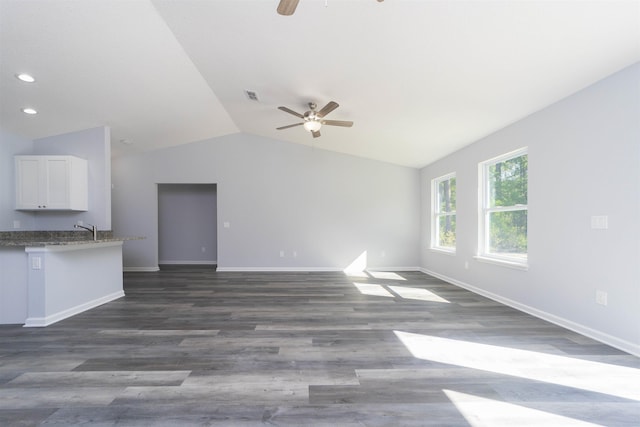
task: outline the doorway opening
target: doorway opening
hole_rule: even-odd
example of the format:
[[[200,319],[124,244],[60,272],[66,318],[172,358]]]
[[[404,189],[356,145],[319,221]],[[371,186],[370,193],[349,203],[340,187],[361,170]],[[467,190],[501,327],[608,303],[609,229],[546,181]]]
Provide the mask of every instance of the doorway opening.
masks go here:
[[[200,268],[215,269],[217,265],[217,184],[158,184],[158,263],[161,270],[181,268]]]

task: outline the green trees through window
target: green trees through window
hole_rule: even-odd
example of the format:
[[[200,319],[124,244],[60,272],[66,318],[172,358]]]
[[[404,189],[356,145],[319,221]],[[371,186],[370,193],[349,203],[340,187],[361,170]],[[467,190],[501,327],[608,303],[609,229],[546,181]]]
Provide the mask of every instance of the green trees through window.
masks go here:
[[[435,196],[433,202],[433,229],[438,231],[433,236],[432,243],[432,247],[450,250],[455,250],[456,244],[456,179],[455,174],[451,174],[432,180],[432,191]]]
[[[504,262],[519,267],[527,267],[528,247],[527,237],[528,229],[528,158],[527,147],[486,161],[479,164],[480,188],[478,247],[478,258],[490,261]],[[456,252],[456,216],[457,188],[456,173],[451,173],[431,180],[432,203],[431,216],[431,248],[452,253]]]
[[[528,157],[525,149],[515,153],[483,164],[484,193],[483,202],[483,214],[484,218],[483,231],[484,241],[480,251],[487,255],[501,255],[526,261],[527,255],[528,170]]]

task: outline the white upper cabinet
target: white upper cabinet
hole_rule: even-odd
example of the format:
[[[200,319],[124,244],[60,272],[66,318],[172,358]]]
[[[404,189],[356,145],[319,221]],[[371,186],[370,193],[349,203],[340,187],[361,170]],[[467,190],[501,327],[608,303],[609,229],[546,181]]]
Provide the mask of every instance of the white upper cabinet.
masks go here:
[[[88,169],[86,160],[72,156],[15,156],[16,182],[16,210],[67,210],[84,211],[88,210]]]

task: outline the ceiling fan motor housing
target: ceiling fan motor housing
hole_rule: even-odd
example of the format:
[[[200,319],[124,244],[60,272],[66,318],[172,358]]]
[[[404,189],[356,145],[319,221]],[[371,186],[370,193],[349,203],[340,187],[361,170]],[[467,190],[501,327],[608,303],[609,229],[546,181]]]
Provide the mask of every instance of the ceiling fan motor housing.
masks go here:
[[[312,121],[319,120],[315,111],[311,110],[304,113],[304,120],[307,121]]]

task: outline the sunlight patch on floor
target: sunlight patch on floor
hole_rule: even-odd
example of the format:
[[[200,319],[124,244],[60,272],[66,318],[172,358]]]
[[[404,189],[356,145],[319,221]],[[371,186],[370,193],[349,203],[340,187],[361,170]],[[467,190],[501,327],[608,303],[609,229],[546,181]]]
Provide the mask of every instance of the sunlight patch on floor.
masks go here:
[[[368,271],[367,273],[374,278],[378,279],[391,280],[405,281],[407,280],[398,274],[393,272],[377,271]]]
[[[368,278],[369,276],[365,271],[367,267],[367,251],[365,250],[350,264],[342,271],[348,276],[351,277],[359,277]]]
[[[364,295],[374,296],[378,296],[394,298],[394,295],[392,294],[381,285],[377,284],[353,283],[356,288]]]
[[[511,348],[398,331],[393,332],[416,358],[523,378],[615,396],[622,398],[640,401],[640,369],[584,360],[567,356],[552,355],[539,352]]]
[[[592,427],[601,425],[578,420],[564,416],[505,402],[445,389],[444,392],[472,427],[489,426],[502,427],[548,426],[577,427]]]
[[[389,285],[389,289],[397,294],[403,298],[424,301],[434,302],[449,303],[449,301],[445,299],[426,289],[420,288],[405,287],[399,286],[395,286]]]

